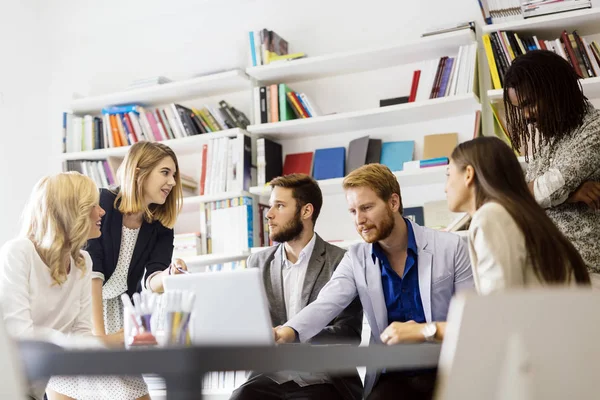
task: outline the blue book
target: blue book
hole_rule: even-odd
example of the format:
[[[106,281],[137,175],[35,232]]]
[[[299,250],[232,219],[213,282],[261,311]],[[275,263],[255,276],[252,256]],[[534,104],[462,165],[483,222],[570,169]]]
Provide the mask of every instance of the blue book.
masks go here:
[[[402,171],[404,162],[413,160],[414,145],[414,141],[399,141],[395,142],[385,142],[382,144],[381,157],[381,163],[387,166],[392,171]]]
[[[255,43],[254,33],[255,32],[251,31],[249,33],[250,53],[251,51],[252,66],[257,66],[256,50]]]
[[[314,156],[313,177],[318,180],[337,178],[344,177],[345,161],[345,147],[338,147],[336,148],[317,149]]]
[[[138,104],[131,104],[129,105],[107,106],[102,109],[102,114],[123,114],[127,113],[132,112],[139,114]]]
[[[449,164],[449,161],[448,157],[436,157],[438,158],[433,158],[424,160],[420,160],[420,166],[435,165],[444,165]]]

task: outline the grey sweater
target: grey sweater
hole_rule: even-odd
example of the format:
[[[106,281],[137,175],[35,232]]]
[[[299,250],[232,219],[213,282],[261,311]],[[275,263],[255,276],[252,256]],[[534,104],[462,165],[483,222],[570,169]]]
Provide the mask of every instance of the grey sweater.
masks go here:
[[[535,198],[540,205],[545,208],[548,214],[562,232],[574,245],[579,252],[591,272],[600,272],[600,211],[591,210],[585,203],[566,203],[567,198],[583,183],[589,180],[600,181],[600,113],[588,103],[588,111],[581,126],[559,140],[555,140],[550,143],[543,143],[534,159],[530,160],[525,179],[529,182],[535,180],[534,188]]]

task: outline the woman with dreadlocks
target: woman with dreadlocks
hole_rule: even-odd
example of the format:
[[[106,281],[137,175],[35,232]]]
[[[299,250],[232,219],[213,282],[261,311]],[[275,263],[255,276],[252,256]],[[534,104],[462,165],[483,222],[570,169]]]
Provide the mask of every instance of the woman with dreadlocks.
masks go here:
[[[563,233],[575,246],[589,269],[593,285],[600,286],[600,114],[588,101],[582,91],[578,76],[570,64],[560,56],[550,51],[531,51],[515,59],[504,77],[504,102],[506,110],[507,125],[512,145],[515,149],[523,149],[529,163],[526,175],[528,185],[535,198]]]

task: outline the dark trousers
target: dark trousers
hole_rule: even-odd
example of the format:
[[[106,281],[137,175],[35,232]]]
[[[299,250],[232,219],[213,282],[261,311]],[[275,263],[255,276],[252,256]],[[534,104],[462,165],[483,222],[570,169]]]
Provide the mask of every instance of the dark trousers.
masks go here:
[[[250,379],[233,392],[229,400],[311,400],[316,399],[339,400],[343,400],[343,398],[336,389],[333,384],[318,384],[302,387],[292,381],[287,382],[280,385],[264,375],[259,375]]]
[[[435,385],[437,370],[427,370],[423,371],[397,372],[387,372],[382,374],[370,394],[367,400],[431,400],[433,397]]]

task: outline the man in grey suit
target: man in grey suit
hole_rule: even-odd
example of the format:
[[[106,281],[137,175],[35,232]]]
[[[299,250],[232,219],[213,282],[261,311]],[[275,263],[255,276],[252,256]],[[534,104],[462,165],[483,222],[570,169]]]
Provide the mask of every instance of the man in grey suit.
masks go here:
[[[317,298],[320,291],[327,283],[344,255],[345,251],[322,240],[313,230],[322,205],[322,194],[317,182],[309,176],[301,174],[293,174],[271,180],[270,210],[267,214],[270,238],[280,244],[248,257],[247,268],[260,268],[263,276],[273,325],[280,326]],[[262,399],[332,399],[359,400],[362,396],[362,384],[358,373],[341,377],[323,373],[306,373],[294,371],[282,371],[268,374],[252,374],[248,381],[235,391],[231,398],[237,400]],[[320,344],[360,343],[362,327],[362,312],[359,299],[355,297],[338,314],[325,323],[312,337],[311,343]]]
[[[343,184],[350,214],[353,218],[358,232],[366,242],[352,246],[317,299],[281,327],[274,330],[278,343],[308,340],[358,296],[371,329],[371,343],[384,343],[390,345],[404,341],[434,341],[441,337],[437,321],[445,321],[451,298],[456,291],[473,288],[473,279],[466,244],[458,235],[425,228],[403,217],[400,189],[397,179],[387,167],[380,164],[369,164],[351,172],[344,180]],[[433,395],[436,371],[382,371],[367,370],[365,381],[365,396],[370,400],[393,399],[431,399]]]

